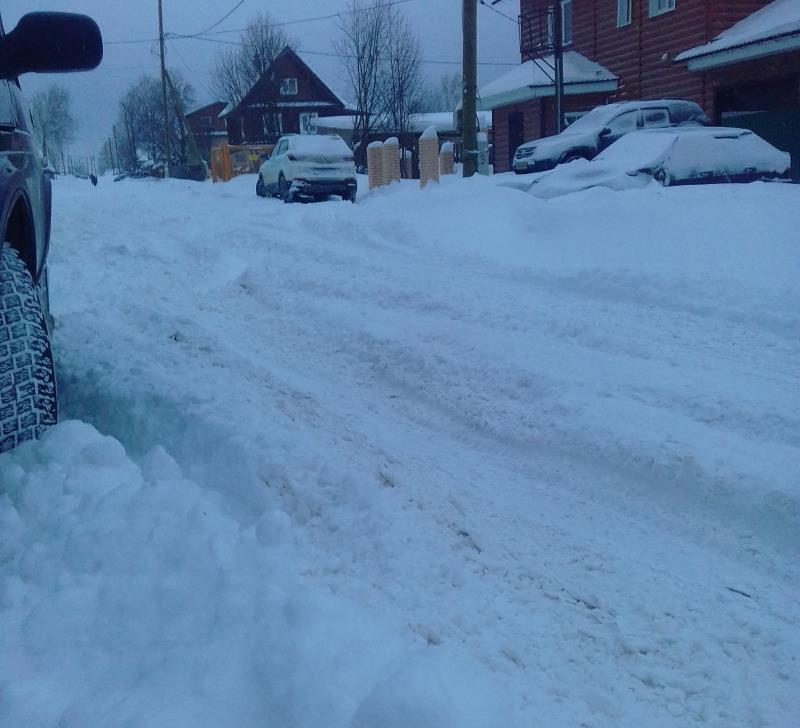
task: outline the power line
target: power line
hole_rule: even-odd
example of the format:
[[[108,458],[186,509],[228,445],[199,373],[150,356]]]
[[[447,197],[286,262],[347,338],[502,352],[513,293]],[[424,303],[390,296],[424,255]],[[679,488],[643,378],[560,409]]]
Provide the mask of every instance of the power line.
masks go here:
[[[271,25],[278,27],[336,19],[352,14],[367,12],[370,8],[363,8],[359,9],[342,11],[326,15],[314,16],[287,21],[273,22]],[[209,33],[206,31],[194,34],[184,34],[172,33],[168,34],[170,38],[179,38],[183,39],[194,38],[209,34],[215,35],[245,32],[246,28],[240,28]],[[104,45],[115,45],[145,43],[150,43],[158,41],[158,38],[150,38],[148,39],[114,40],[105,42]],[[387,6],[395,6],[405,4],[415,0],[391,0],[384,5]],[[220,23],[216,23],[212,28],[217,26]]]
[[[271,25],[277,27],[281,27],[340,18],[344,16],[362,13],[371,11],[371,7],[365,7],[352,10],[346,10],[331,14],[287,21],[272,22]],[[384,7],[396,6],[408,3],[415,0],[391,0],[383,4]],[[215,35],[244,32],[246,28],[241,29],[234,29],[222,31],[216,31],[210,35]]]
[[[193,69],[190,68],[184,57],[180,52],[175,43],[171,43],[170,47],[175,51],[183,65],[190,74],[195,80],[197,84],[211,96],[215,95],[207,85],[197,77]]]
[[[298,52],[304,54],[338,58],[343,59],[353,59],[353,57],[346,54],[342,54],[330,51],[317,51],[302,49]],[[427,59],[422,58],[418,62],[429,65],[454,65],[461,66],[463,61],[457,60]],[[478,63],[479,66],[496,67],[514,67],[520,64],[517,62],[507,62],[487,61]],[[228,41],[219,39],[200,37],[192,38],[192,40],[203,41],[227,45],[241,46],[242,43],[235,41]],[[181,40],[185,37],[169,35],[169,40]]]
[[[479,3],[493,12],[508,20],[516,25],[520,25],[518,20],[494,7],[494,3],[490,3],[485,0],[478,0]]]
[[[207,34],[207,33],[220,25],[243,5],[246,0],[240,0],[237,4],[221,18],[216,22],[204,30],[200,32],[192,35],[197,36]]]

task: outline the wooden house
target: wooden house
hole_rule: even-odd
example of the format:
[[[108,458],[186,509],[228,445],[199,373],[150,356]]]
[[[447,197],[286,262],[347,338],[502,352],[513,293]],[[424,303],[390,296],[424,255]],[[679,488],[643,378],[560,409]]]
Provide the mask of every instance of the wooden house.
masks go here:
[[[800,14],[790,8],[800,8],[799,0],[671,0],[561,0],[564,56],[564,101],[562,109],[567,122],[599,104],[612,101],[661,98],[682,98],[698,102],[717,123],[728,122],[736,104],[763,111],[778,107],[800,108],[800,56],[795,41],[778,41],[767,33],[759,50],[748,53],[718,53],[713,41],[759,13],[763,14],[750,25],[764,29],[764,14],[772,13],[775,32],[786,31],[784,20],[798,16],[793,38],[800,36]],[[521,66],[481,89],[482,108],[493,110],[496,171],[508,171],[514,150],[520,143],[555,133],[552,43],[552,13],[557,10],[554,0],[521,0],[519,23]]]
[[[205,159],[209,159],[210,150],[228,142],[227,126],[224,119],[219,116],[226,107],[225,102],[214,102],[195,110],[186,115],[186,120],[190,131],[201,153]]]
[[[348,110],[341,93],[334,90],[338,83],[328,79],[324,80],[320,73],[312,69],[311,61],[287,46],[278,55],[267,70],[235,107],[228,107],[223,112],[230,144],[274,144],[283,133],[316,133],[316,118],[321,117],[346,114]]]

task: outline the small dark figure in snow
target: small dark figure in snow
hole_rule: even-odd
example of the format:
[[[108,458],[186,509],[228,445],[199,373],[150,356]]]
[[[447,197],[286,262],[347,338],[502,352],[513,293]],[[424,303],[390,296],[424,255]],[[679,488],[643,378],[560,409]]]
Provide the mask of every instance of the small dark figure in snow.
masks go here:
[[[93,173],[91,174],[90,174],[89,178],[93,186],[97,186],[98,182],[98,180],[97,176]]]

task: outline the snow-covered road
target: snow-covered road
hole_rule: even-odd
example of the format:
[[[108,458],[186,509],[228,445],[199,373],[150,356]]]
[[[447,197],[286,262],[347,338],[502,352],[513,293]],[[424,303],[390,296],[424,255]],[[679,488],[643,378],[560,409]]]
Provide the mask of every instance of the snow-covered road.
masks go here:
[[[57,181],[51,273],[62,416],[90,423],[126,448],[78,423],[61,424],[46,440],[0,459],[2,530],[1,636],[0,725],[275,725],[377,728],[444,726],[792,726],[800,713],[800,289],[800,186],[764,185],[588,192],[545,203],[491,180],[455,181],[421,192],[411,185],[363,196],[358,204],[287,205],[255,198],[250,177],[223,184]],[[58,622],[68,605],[85,617]],[[139,631],[127,624],[137,611],[144,611]]]

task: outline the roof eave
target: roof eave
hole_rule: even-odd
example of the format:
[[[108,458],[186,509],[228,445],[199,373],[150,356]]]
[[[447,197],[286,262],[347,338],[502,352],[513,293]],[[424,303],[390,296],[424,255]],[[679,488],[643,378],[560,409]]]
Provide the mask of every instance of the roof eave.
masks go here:
[[[481,110],[492,110],[499,107],[506,106],[535,99],[555,96],[555,85],[527,86],[491,96],[485,96],[481,98]],[[564,84],[564,94],[569,96],[594,93],[612,93],[618,89],[618,79]]]
[[[704,71],[744,61],[753,60],[796,50],[800,50],[800,31],[796,31],[792,34],[764,40],[691,57],[676,58],[676,62],[687,62],[689,71]]]

